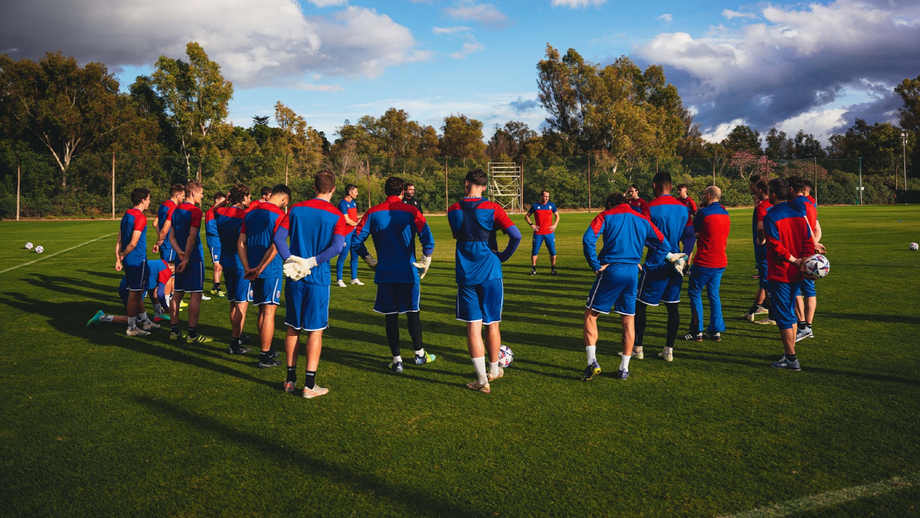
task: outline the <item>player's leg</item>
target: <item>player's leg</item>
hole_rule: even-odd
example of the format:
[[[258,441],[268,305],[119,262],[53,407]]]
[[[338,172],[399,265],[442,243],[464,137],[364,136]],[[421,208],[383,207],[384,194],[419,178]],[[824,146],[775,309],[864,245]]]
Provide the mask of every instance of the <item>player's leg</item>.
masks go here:
[[[303,302],[304,320],[303,318],[304,331],[308,332],[306,347],[306,372],[303,397],[308,399],[325,395],[329,390],[316,384],[315,380],[322,348],[322,337],[323,331],[328,325],[328,315],[331,286],[323,286],[306,284],[306,296]]]
[[[171,330],[170,339],[175,339],[184,338],[184,335],[180,332],[179,312],[185,293],[184,289],[181,285],[181,279],[177,278],[177,287],[174,291],[170,303],[169,309]],[[180,273],[176,275],[181,275],[181,271]]]
[[[618,378],[621,380],[627,380],[629,373],[628,365],[633,351],[636,334],[635,327],[635,317],[632,315],[621,315],[622,335],[622,345],[621,364],[618,370]]]
[[[557,256],[555,246],[555,234],[553,233],[545,236],[545,242],[547,246],[548,253],[550,254],[551,266],[551,275],[556,275],[556,262]]]
[[[475,321],[466,323],[467,335],[468,349],[475,372],[477,380],[466,384],[467,388],[485,393],[489,393],[491,389],[488,380],[486,365],[485,348],[482,337],[482,320]]]
[[[644,357],[643,343],[644,335],[647,323],[647,311],[648,305],[640,300],[636,308],[636,312],[634,320],[634,326],[635,332],[633,356],[634,356],[638,359],[643,359]]]
[[[407,326],[414,351],[414,364],[421,365],[435,361],[436,356],[428,353],[424,350],[420,316],[420,284],[416,283],[410,284],[401,284],[397,285],[399,292],[400,304],[399,309],[401,313],[405,313],[407,320]]]
[[[286,379],[283,386],[286,392],[293,392],[296,387],[297,352],[300,333],[299,330],[289,326],[287,332],[285,339],[285,347],[287,371]]]
[[[801,282],[802,315],[799,325],[796,337],[796,342],[800,341],[806,338],[814,338],[812,326],[816,308],[816,300],[815,281],[812,279],[803,279]]]
[[[345,261],[347,260],[350,251],[351,251],[349,246],[345,246],[342,250],[338,256],[336,264],[337,286],[343,288],[347,286],[343,280],[343,274]]]
[[[498,364],[500,355],[501,337],[499,325],[503,307],[503,279],[493,279],[476,286],[475,291],[478,298],[482,316],[482,321],[486,331],[485,344],[485,351],[488,355],[488,382],[503,376],[503,370]]]
[[[204,262],[194,264],[190,264],[184,273],[190,274],[186,278],[187,285],[185,286],[190,290],[188,333],[187,342],[192,343],[207,343],[212,341],[211,338],[199,334],[197,329],[200,312],[200,305],[203,298],[204,274]]]
[[[702,320],[703,313],[702,298],[702,293],[703,287],[701,267],[695,264],[691,267],[690,276],[688,283],[688,296],[690,300],[691,312],[691,320],[688,334],[684,335],[684,340],[702,341],[702,333],[703,329]]]
[[[711,274],[707,280],[706,287],[710,310],[710,320],[708,330],[709,334],[712,335],[725,332],[726,327],[722,313],[722,309],[720,295],[721,280],[726,268],[713,268]]]
[[[532,263],[532,270],[529,275],[536,275],[536,267],[538,255],[543,241],[545,236],[538,234],[534,233],[532,240],[532,251],[531,255]]]
[[[230,352],[233,353],[240,348],[239,342],[245,323],[245,319],[248,308],[248,302],[237,302],[231,301],[230,306],[231,336],[230,345]]]
[[[212,254],[213,264],[213,285],[211,289],[211,293],[219,297],[223,296],[224,294],[221,289],[221,278],[223,271],[223,267],[219,261],[220,255],[219,248],[211,250],[216,253]]]
[[[306,298],[306,283],[302,281],[287,281],[285,285],[285,297],[286,307],[284,324],[288,326],[285,338],[285,348],[287,372],[284,388],[285,392],[294,392],[296,385],[296,374],[298,346],[300,334],[300,329],[304,328],[304,306]]]
[[[357,251],[351,250],[350,255],[351,282],[351,284],[361,285],[365,284],[358,279],[358,256]]]
[[[253,301],[258,304],[260,319],[259,333],[260,341],[260,349],[259,368],[277,367],[281,363],[275,359],[278,355],[271,350],[271,346],[275,330],[275,320],[276,310],[280,302],[282,279],[278,277],[257,279],[253,286]]]
[[[397,373],[403,372],[400,343],[400,334],[398,322],[399,313],[391,313],[385,315],[385,328],[388,344],[391,350],[392,362],[387,367]]]
[[[796,322],[795,311],[795,294],[798,290],[797,283],[786,283],[774,281],[769,281],[772,305],[771,310],[771,316],[776,322],[784,346],[784,355],[780,360],[772,363],[773,367],[796,371],[800,370],[800,365],[795,353]]]
[[[692,253],[695,245],[696,239],[694,228],[692,225],[685,226],[681,237],[682,253],[684,253],[689,257]]]

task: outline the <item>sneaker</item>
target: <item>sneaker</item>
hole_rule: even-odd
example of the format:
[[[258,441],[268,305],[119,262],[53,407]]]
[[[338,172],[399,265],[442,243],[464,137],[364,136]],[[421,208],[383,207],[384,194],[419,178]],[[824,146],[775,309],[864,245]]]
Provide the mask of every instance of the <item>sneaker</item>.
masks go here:
[[[531,276],[535,276],[536,274],[536,270],[534,269],[533,268],[529,274]]]
[[[147,321],[140,324],[145,331],[150,331],[161,328],[162,327],[158,324],[150,321]]]
[[[355,278],[350,281],[350,284],[355,285],[363,286],[365,284],[357,278]]]
[[[129,329],[126,331],[126,335],[132,337],[142,336],[146,336],[150,334],[149,332],[137,327],[133,329]]]
[[[667,362],[672,362],[673,360],[673,351],[669,352],[661,351],[663,352],[658,353],[658,356],[663,359]]]
[[[721,341],[721,334],[718,332],[714,333],[710,333],[708,332],[703,334],[703,338],[707,340],[718,341],[716,342]]]
[[[270,358],[273,359],[280,357],[281,353],[277,351],[272,350],[271,353]]]
[[[303,391],[303,397],[309,399],[326,395],[329,391],[329,389],[320,387],[317,385],[312,389],[305,387]]]
[[[170,316],[167,314],[156,314],[154,318],[154,322],[165,322],[170,321]]]
[[[185,336],[181,331],[179,332],[171,332],[170,335],[170,339],[173,340],[181,339],[186,338],[186,334]]]
[[[295,382],[291,381],[285,381],[283,385],[283,390],[286,392],[291,393],[295,391],[296,390],[296,386]]]
[[[188,343],[196,343],[200,344],[212,342],[212,338],[200,334],[193,338],[189,336],[186,338]]]
[[[188,307],[188,303],[184,301],[181,301],[180,304],[180,310],[184,309]]]
[[[624,381],[628,378],[629,374],[629,371],[619,369],[617,375],[617,379]]]
[[[235,348],[231,346],[228,349],[229,354],[246,354],[250,352],[252,348],[245,347],[241,347]],[[207,340],[210,341],[210,339]],[[200,334],[199,337],[201,336]]]
[[[209,297],[202,292],[201,299],[202,301],[206,301],[211,300],[211,297]]]
[[[210,291],[211,294],[216,296],[219,297],[223,297],[225,296],[223,292],[221,290],[214,288],[213,287]]]
[[[795,338],[795,342],[798,342],[807,338],[815,338],[811,327],[805,327],[804,329],[798,330]]]
[[[490,393],[491,389],[488,381],[481,383],[477,380],[477,381],[470,382],[465,385],[468,389],[485,393]]]
[[[221,290],[217,290],[216,293],[214,293],[217,297],[224,298],[226,297],[225,293]]]
[[[801,369],[799,360],[797,359],[794,361],[789,361],[784,354],[780,360],[771,363],[772,366],[776,368],[786,369],[794,371],[800,371]]]
[[[742,317],[751,322],[754,322],[755,320],[755,313],[748,313],[746,312]]]
[[[752,279],[759,279],[760,277],[759,273],[756,273],[752,275],[749,277]]]
[[[388,369],[398,374],[403,372],[403,367],[402,362],[392,362],[388,365]]]
[[[247,335],[244,335],[240,337],[240,344],[243,345],[247,344],[251,341],[251,337]]]
[[[101,317],[105,315],[104,311],[100,310],[98,310],[95,315],[88,320],[85,326],[89,326],[97,324],[100,322]]]
[[[583,374],[582,381],[590,381],[595,376],[601,373],[601,369],[596,360],[589,365],[585,369]]]
[[[432,354],[426,352],[423,356],[415,356],[414,361],[416,365],[421,365],[433,362],[436,360],[436,356]]]
[[[347,284],[341,279],[340,278],[337,282],[337,286],[341,288],[346,288],[347,286]]]
[[[753,323],[760,325],[776,325],[776,322],[773,320],[768,318],[758,321],[754,321]]]
[[[487,375],[487,380],[490,382],[500,378],[503,377],[504,371],[502,367],[498,367],[498,375],[494,374],[490,371]]]
[[[639,346],[634,348],[632,355],[632,357],[638,360],[640,360],[644,359],[644,354],[643,347]]]
[[[260,360],[258,364],[259,369],[260,368],[267,368],[276,367],[282,364],[281,363],[281,362],[275,359],[270,359],[266,361],[264,361],[264,362]]]
[[[551,275],[557,275],[557,272],[555,268],[554,267],[551,271]]]
[[[754,313],[755,314],[768,314],[770,309],[766,307],[761,305],[758,305]]]
[[[696,333],[690,332],[683,336],[683,340],[688,341],[694,341],[701,342],[703,339],[703,334],[702,332]]]

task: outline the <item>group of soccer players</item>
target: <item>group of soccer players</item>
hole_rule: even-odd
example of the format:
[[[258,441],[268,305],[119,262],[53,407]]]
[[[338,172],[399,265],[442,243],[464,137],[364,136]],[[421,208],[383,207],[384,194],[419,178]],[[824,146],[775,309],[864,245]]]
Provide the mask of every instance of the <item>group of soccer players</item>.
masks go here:
[[[249,353],[242,334],[249,302],[257,304],[261,368],[280,366],[279,353],[272,351],[276,308],[285,289],[287,334],[285,341],[287,372],[284,391],[296,391],[298,346],[301,333],[307,332],[304,398],[314,398],[329,392],[315,384],[324,330],[328,325],[332,259],[338,257],[337,286],[347,287],[342,278],[345,263],[351,253],[351,285],[364,285],[357,277],[358,256],[374,271],[377,290],[373,311],[383,314],[392,361],[387,367],[397,374],[405,370],[400,348],[399,314],[405,314],[414,352],[411,364],[424,365],[437,359],[423,347],[420,313],[420,283],[429,268],[435,243],[425,218],[402,178],[390,177],[385,184],[386,199],[357,218],[357,187],[349,184],[338,207],[332,204],[336,177],[327,170],[314,177],[315,198],[291,205],[290,188],[282,184],[263,190],[261,199],[253,201],[248,185],[238,184],[214,199],[215,203],[205,216],[200,208],[204,188],[196,181],[171,186],[170,197],[159,207],[153,253],[160,253],[160,260],[147,260],[146,210],[151,201],[148,189],[138,188],[131,193],[132,208],[123,217],[116,247],[116,270],[126,272],[120,288],[128,316],[115,317],[99,312],[90,320],[126,323],[128,336],[142,336],[159,327],[144,311],[144,294],[149,291],[158,315],[168,307],[172,339],[201,344],[213,341],[196,330],[206,274],[199,229],[204,218],[214,269],[212,293],[223,295],[219,275],[224,275],[229,310],[231,355]],[[666,341],[659,357],[671,362],[680,324],[678,307],[683,276],[689,273],[690,329],[683,340],[720,340],[725,328],[718,289],[727,263],[726,246],[730,228],[728,212],[720,205],[721,191],[716,185],[704,189],[699,207],[687,195],[687,185],[678,186],[675,198],[669,173],[661,172],[653,178],[654,199],[647,203],[639,198],[636,185],[607,197],[605,211],[594,218],[582,238],[585,258],[597,277],[587,299],[583,329],[588,364],[581,379],[588,381],[601,372],[596,353],[599,314],[621,314],[622,349],[617,379],[628,379],[630,359],[642,359],[648,307],[664,303],[668,314]],[[477,378],[466,387],[486,394],[504,373],[498,362],[501,343],[500,323],[504,298],[502,265],[515,251],[523,236],[500,206],[482,197],[488,186],[488,175],[478,167],[465,175],[463,199],[449,207],[447,217],[455,241],[456,318],[466,323],[468,348]],[[755,253],[762,290],[747,317],[767,310],[781,332],[785,355],[772,366],[799,371],[794,342],[810,336],[816,301],[813,280],[803,277],[805,259],[821,247],[815,204],[808,199],[804,180],[752,180],[752,190],[760,198],[754,213]],[[555,230],[561,217],[547,190],[524,218],[534,231],[531,275],[535,275],[539,247],[545,242],[550,253],[551,273],[556,274]],[[187,334],[180,331],[179,316],[185,292],[189,293]],[[704,333],[702,295],[705,286],[709,302],[710,323]],[[498,251],[498,231],[508,235],[507,248]],[[378,258],[368,252],[366,240],[372,239]],[[415,239],[421,244],[421,257],[416,255]],[[805,298],[797,309],[796,296]]]

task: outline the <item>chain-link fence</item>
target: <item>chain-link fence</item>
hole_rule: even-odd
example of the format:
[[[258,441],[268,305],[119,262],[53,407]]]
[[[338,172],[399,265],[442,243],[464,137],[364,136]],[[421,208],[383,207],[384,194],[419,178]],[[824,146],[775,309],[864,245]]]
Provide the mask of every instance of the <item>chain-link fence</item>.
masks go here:
[[[312,176],[318,169],[330,169],[337,175],[340,194],[348,182],[359,186],[358,208],[361,212],[384,199],[383,184],[388,176],[399,176],[414,183],[425,213],[442,212],[463,194],[462,179],[468,170],[479,166],[488,171],[488,161],[457,158],[419,158],[407,159],[369,158],[353,156],[327,158],[306,165],[281,156],[194,156],[187,164],[183,157],[145,156],[115,153],[78,155],[69,165],[66,176],[51,155],[0,148],[0,218],[10,219],[20,217],[116,217],[129,207],[129,194],[134,187],[148,187],[156,204],[168,197],[169,185],[200,177],[205,187],[206,207],[213,192],[225,191],[235,182],[247,183],[256,193],[260,187],[288,183],[296,201],[313,197]],[[693,198],[708,185],[717,184],[723,191],[723,203],[728,206],[750,205],[753,201],[747,185],[751,174],[764,173],[769,177],[797,175],[812,180],[819,204],[894,204],[896,189],[903,190],[903,174],[897,161],[866,158],[791,160],[750,164],[726,156],[696,159],[654,158],[623,160],[585,156],[566,158],[525,158],[521,161],[524,208],[534,202],[545,188],[559,208],[598,210],[610,192],[624,192],[629,185],[637,184],[642,198],[652,198],[651,180],[658,170],[671,172],[674,184],[686,183]],[[920,190],[920,179],[913,178],[907,188]]]

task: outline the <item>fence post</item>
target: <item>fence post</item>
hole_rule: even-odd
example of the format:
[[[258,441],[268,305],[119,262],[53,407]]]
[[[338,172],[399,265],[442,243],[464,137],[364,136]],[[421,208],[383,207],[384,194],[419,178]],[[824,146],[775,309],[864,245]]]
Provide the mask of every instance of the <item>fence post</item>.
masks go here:
[[[862,157],[859,157],[858,169],[859,175],[859,206],[863,205],[863,197],[862,174]]]
[[[116,167],[115,156],[115,152],[113,148],[112,155],[112,167],[111,196],[111,200],[112,220],[115,220],[115,173]]]
[[[444,175],[445,183],[445,212],[447,212],[449,205],[448,177],[449,157],[445,157],[445,177]]]
[[[592,193],[591,180],[590,157],[590,153],[587,156],[587,163],[588,185],[588,205],[589,213],[592,213]]]
[[[16,222],[20,221],[20,203],[21,181],[21,150],[17,149],[17,179],[16,214]]]
[[[288,155],[289,154],[285,153],[285,185],[288,185],[289,181],[288,182],[289,177],[288,162]]]
[[[371,174],[369,164],[369,159],[370,158],[366,157],[367,180],[367,184],[368,206],[368,211],[372,207],[371,203],[371,199],[370,184],[371,186],[370,176]]]
[[[814,189],[813,196],[817,204],[818,201],[818,187],[817,164],[817,156],[813,157],[814,163]]]
[[[712,185],[715,186],[716,184],[716,166],[715,162],[717,158],[714,154],[712,160],[712,165],[713,169],[712,170],[713,178]]]

